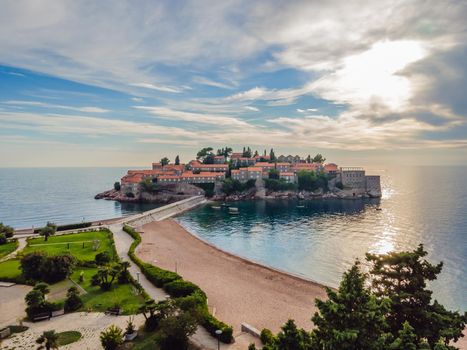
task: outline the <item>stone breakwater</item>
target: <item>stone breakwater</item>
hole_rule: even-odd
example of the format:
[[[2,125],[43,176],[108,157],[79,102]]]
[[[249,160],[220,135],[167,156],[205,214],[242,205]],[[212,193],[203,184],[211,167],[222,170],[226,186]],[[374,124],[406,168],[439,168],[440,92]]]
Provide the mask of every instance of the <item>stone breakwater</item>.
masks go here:
[[[124,223],[134,227],[139,227],[146,224],[151,222],[163,220],[174,216],[191,209],[206,202],[205,196],[194,196],[159,208],[158,208],[139,214],[124,219]]]

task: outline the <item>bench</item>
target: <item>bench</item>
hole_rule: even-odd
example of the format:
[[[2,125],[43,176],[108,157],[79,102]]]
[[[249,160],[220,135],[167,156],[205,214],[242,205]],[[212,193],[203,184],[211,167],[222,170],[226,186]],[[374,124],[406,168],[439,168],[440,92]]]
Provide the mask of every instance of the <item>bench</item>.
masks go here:
[[[113,315],[118,316],[120,313],[121,309],[119,308],[112,308],[108,309],[105,313],[107,315]]]
[[[32,319],[33,322],[39,321],[47,319],[48,320],[50,320],[51,316],[51,313],[49,312],[43,312],[45,313],[40,313],[33,316]]]

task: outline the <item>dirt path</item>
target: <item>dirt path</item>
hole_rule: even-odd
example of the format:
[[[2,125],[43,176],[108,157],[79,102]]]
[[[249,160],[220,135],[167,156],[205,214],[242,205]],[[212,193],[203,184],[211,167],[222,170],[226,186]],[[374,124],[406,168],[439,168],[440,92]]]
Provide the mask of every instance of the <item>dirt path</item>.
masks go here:
[[[143,226],[142,241],[137,253],[142,259],[168,270],[175,270],[185,278],[197,284],[207,293],[210,307],[215,309],[216,317],[234,326],[235,330],[239,331],[241,323],[245,322],[258,329],[267,328],[277,331],[290,318],[295,319],[298,325],[310,330],[312,326],[310,319],[315,310],[314,303],[316,297],[324,299],[326,295],[323,286],[313,283],[257,265],[218,250],[194,237],[172,219],[149,223]]]

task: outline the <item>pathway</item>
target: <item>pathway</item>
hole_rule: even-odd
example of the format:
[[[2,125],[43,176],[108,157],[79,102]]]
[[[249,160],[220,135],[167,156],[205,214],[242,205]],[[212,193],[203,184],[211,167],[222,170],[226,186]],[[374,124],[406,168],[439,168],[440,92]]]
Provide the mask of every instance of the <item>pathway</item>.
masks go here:
[[[15,251],[14,251],[0,259],[0,262],[2,262],[16,257],[18,253],[19,252],[26,247],[27,243],[26,238],[24,237],[20,238],[18,238],[18,246]]]
[[[101,349],[100,340],[100,333],[110,325],[114,324],[123,329],[125,329],[127,321],[129,320],[129,316],[110,316],[103,313],[91,313],[79,312],[52,318],[51,320],[32,324],[30,323],[23,323],[30,328],[25,332],[16,334],[2,342],[1,349],[8,350],[28,350],[37,348],[35,341],[44,331],[53,330],[60,332],[73,330],[78,331],[82,334],[82,338],[77,342],[59,348],[65,350],[92,350]],[[142,315],[138,315],[134,318],[134,322],[137,327],[143,324],[144,319]]]
[[[133,241],[132,237],[130,235],[123,231],[123,226],[124,220],[121,222],[110,225],[108,227],[113,233],[116,250],[121,259],[130,263],[129,271],[134,278],[139,281],[139,282],[150,297],[157,301],[166,299],[168,295],[163,289],[155,287],[142,273],[140,269],[128,256],[128,251]],[[211,350],[217,350],[217,340],[210,335],[203,327],[198,327],[197,332],[191,337],[191,341],[202,349]],[[259,347],[260,343],[258,339],[246,333],[241,332],[234,335],[235,339],[235,343],[231,344],[221,344],[220,349],[227,350],[243,350],[247,348],[249,344],[255,342]]]

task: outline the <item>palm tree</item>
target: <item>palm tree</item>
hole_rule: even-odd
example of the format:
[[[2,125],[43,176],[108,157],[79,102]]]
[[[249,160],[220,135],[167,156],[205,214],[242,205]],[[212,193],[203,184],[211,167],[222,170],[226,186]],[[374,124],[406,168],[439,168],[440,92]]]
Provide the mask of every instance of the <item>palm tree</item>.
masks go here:
[[[37,339],[36,338],[36,343],[41,345],[37,348],[37,350],[41,350],[45,349],[47,350],[58,349],[58,339],[59,337],[55,330],[50,330],[52,331],[44,331],[42,335]]]

